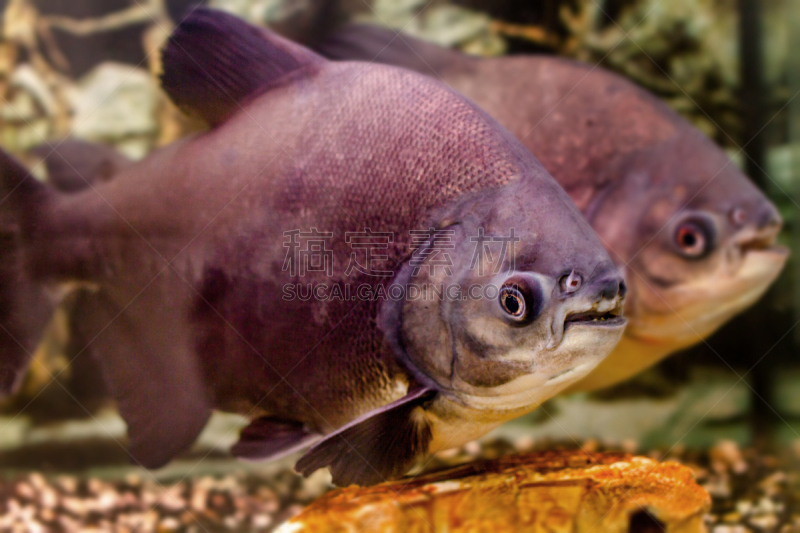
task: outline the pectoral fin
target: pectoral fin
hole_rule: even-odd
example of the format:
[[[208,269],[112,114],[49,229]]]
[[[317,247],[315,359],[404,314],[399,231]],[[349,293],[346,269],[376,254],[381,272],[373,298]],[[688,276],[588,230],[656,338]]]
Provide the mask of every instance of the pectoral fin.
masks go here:
[[[298,462],[294,468],[305,477],[322,467],[329,467],[335,484],[341,486],[354,484],[370,485],[397,478],[405,474],[417,459],[426,452],[432,436],[431,429],[423,415],[423,406],[435,397],[436,391],[421,386],[411,390],[403,398],[368,413],[328,435],[308,451]]]
[[[231,448],[232,454],[241,458],[255,460],[274,460],[304,448],[320,438],[318,434],[308,431],[302,423],[268,416],[254,420],[242,430],[239,441]]]

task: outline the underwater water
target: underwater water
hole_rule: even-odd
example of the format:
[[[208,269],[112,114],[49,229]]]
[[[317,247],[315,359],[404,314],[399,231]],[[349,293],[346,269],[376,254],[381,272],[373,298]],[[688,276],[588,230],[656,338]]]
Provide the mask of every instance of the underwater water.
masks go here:
[[[625,308],[630,336],[621,342],[627,356],[602,371],[625,377],[545,397],[543,405],[478,437],[417,462],[413,474],[521,453],[561,450],[629,453],[686,464],[712,499],[703,521],[710,531],[800,531],[800,361],[800,293],[797,262],[800,239],[800,32],[800,5],[790,0],[734,1],[680,0],[548,0],[534,4],[518,1],[375,0],[368,2],[329,2],[310,0],[209,0],[204,3],[323,51],[326,34],[351,22],[375,24],[434,45],[482,58],[535,55],[561,57],[588,65],[572,82],[530,82],[553,106],[529,117],[536,125],[557,116],[568,133],[596,120],[610,123],[625,109],[634,118],[618,121],[625,148],[595,142],[576,153],[559,156],[556,135],[528,136],[543,144],[539,156],[550,173],[585,172],[564,187],[586,217],[602,221],[601,240],[626,276],[628,300],[643,303]],[[0,400],[0,531],[271,531],[335,487],[325,467],[305,479],[292,470],[300,451],[271,462],[241,461],[229,453],[252,417],[216,411],[192,445],[161,469],[138,467],[107,370],[93,358],[92,338],[77,333],[88,320],[81,302],[96,286],[47,286],[46,299],[61,302],[54,310],[38,306],[29,321],[41,325],[28,366],[13,393]],[[117,172],[159,150],[209,130],[202,113],[174,97],[182,89],[162,90],[162,52],[172,31],[198,3],[174,0],[5,0],[0,48],[0,147],[23,163],[36,179],[64,188],[86,189],[70,180],[76,171],[91,176],[92,188],[112,183]],[[620,98],[619,108],[606,115],[559,108],[598,67],[639,85],[686,120],[674,152],[645,151],[637,161],[619,163],[593,185],[617,204],[582,202],[581,181],[592,180],[591,166],[582,156],[629,148],[665,133],[672,123],[635,106],[637,95]],[[515,118],[526,117],[527,96],[503,91],[503,76],[522,77],[535,70],[477,71],[480,83],[442,68],[440,78],[483,107],[519,138]],[[783,223],[763,222],[764,231],[736,238],[737,206],[723,197],[734,189],[755,218],[773,204]],[[723,150],[732,163],[691,159],[707,137]],[[17,221],[10,224],[0,197],[0,242],[10,250],[16,245]],[[184,190],[158,209],[174,218],[200,216],[180,208],[181,198],[198,192]],[[782,269],[783,256],[749,264],[744,255],[783,245],[790,254]],[[659,188],[636,185],[650,161],[659,161]],[[440,68],[424,50],[405,58],[416,71]],[[756,185],[710,185],[717,177],[742,172]],[[92,142],[107,148],[102,159],[63,140]],[[623,175],[637,192],[617,200],[614,180]],[[44,164],[62,146],[75,158],[66,166]],[[663,216],[659,199],[674,194],[682,208]],[[694,190],[686,170],[709,173],[709,182]],[[702,217],[705,205],[719,206],[729,218]],[[756,273],[741,283],[736,276],[744,263]],[[22,256],[0,250],[7,267]],[[25,283],[24,275],[9,284],[11,295]],[[380,63],[346,48],[335,52]],[[235,243],[225,250],[233,262],[240,250]],[[585,99],[602,90],[588,82]],[[17,301],[2,294],[0,300],[11,309]],[[253,406],[233,410],[265,415]],[[83,250],[78,242],[59,254]],[[380,42],[378,53],[399,43]],[[150,316],[161,317],[159,305],[153,305]],[[623,235],[610,245],[606,235]]]

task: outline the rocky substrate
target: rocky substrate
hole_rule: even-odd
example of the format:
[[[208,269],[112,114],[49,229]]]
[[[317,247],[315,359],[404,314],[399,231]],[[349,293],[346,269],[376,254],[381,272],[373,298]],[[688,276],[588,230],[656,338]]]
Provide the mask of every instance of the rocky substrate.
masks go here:
[[[172,479],[156,478],[141,470],[116,477],[35,473],[21,474],[0,482],[0,531],[173,531],[200,532],[229,531],[271,531],[282,522],[300,512],[304,506],[332,488],[325,473],[320,473],[307,480],[293,474],[288,466],[270,471],[242,468],[240,463],[231,462],[230,470],[236,472],[195,475],[177,475]],[[654,459],[679,461],[693,470],[696,481],[712,495],[712,508],[705,521],[711,533],[800,532],[800,449],[777,456],[740,448],[726,440],[706,452],[678,449],[649,451],[643,454]],[[479,459],[491,459],[512,453],[576,447],[534,442],[523,438],[513,443],[503,440],[469,444],[460,449],[439,454],[426,466],[426,470],[445,468]],[[588,441],[581,446],[587,452],[608,451],[613,448]],[[634,443],[625,443],[625,451],[635,451]]]

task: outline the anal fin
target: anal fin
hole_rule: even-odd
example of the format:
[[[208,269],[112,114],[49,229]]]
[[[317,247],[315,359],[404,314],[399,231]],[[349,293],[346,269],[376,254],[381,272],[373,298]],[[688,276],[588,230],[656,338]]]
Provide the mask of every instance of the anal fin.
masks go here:
[[[310,449],[298,462],[294,469],[306,477],[320,468],[329,467],[335,484],[341,486],[354,484],[371,485],[400,477],[408,471],[417,459],[426,453],[432,436],[430,425],[419,415],[423,406],[435,397],[437,391],[424,387],[418,387],[410,390],[406,396],[381,408],[371,411],[330,434]]]
[[[82,302],[80,308],[82,319],[78,321],[76,335],[88,343],[86,347],[100,366],[105,383],[117,403],[120,414],[127,424],[130,441],[129,452],[136,462],[147,468],[160,468],[179,453],[189,448],[205,425],[211,413],[211,401],[205,385],[187,316],[193,294],[186,284],[169,273],[162,272],[139,292],[129,291],[101,290]]]

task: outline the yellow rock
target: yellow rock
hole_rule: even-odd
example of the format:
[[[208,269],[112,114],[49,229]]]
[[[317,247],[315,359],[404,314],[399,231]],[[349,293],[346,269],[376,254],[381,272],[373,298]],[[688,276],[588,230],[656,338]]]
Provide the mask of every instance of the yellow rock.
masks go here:
[[[278,529],[277,533],[348,532],[477,532],[608,533],[665,531],[669,533],[691,533],[705,531],[703,517],[710,507],[710,497],[694,480],[690,469],[675,462],[661,463],[625,454],[598,454],[579,451],[565,452],[554,451],[505,457],[497,460],[472,463],[415,478],[410,478],[366,488],[350,487],[328,493]]]

